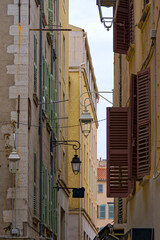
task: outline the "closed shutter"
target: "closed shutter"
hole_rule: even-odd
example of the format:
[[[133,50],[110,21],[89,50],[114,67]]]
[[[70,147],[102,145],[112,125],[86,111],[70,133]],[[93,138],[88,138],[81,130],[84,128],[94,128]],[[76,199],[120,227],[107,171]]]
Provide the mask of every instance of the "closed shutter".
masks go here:
[[[49,178],[49,224],[51,231],[53,227],[53,204],[52,197],[53,199],[52,190],[52,175],[50,175]]]
[[[134,43],[134,31],[135,27],[134,20],[134,7],[133,0],[130,0],[130,8],[129,17],[130,31],[130,43]]]
[[[33,194],[33,213],[35,217],[37,214],[37,172],[36,174],[37,168],[37,156],[35,152],[34,154],[34,163],[32,164],[34,164],[33,168],[34,170],[34,174],[33,178],[34,180],[34,184],[33,189],[34,187]]]
[[[34,37],[34,93],[37,93],[37,38],[35,34]]]
[[[133,74],[131,75],[130,90],[130,106],[131,112],[130,110],[131,116],[131,152],[131,159],[129,173],[129,177],[132,179],[136,179],[137,175],[137,76]]]
[[[131,184],[128,178],[129,178],[128,172],[129,168],[130,154],[130,134],[131,136],[130,129],[130,109],[128,108],[118,108],[112,107],[114,108],[108,108],[107,111],[107,196],[110,197],[127,197],[131,190]]]
[[[54,188],[55,186],[54,191],[54,213],[53,217],[54,225],[54,234],[57,235],[58,227],[58,203],[57,199],[58,197],[57,190],[57,186],[55,183]]]
[[[129,46],[130,40],[130,36],[129,11],[129,0],[120,0],[119,2],[119,6],[118,6],[116,19],[113,25],[113,50],[115,53],[126,54]],[[114,12],[114,9],[113,10]]]
[[[150,80],[150,69],[146,69],[141,71],[137,74],[137,177],[138,179],[142,179],[145,175],[149,175],[150,173],[150,165],[151,145],[151,101]]]
[[[53,28],[54,22],[54,1],[52,0],[48,0],[47,3],[47,20],[48,28],[51,28],[49,29]],[[53,31],[51,31],[50,34],[53,35]]]

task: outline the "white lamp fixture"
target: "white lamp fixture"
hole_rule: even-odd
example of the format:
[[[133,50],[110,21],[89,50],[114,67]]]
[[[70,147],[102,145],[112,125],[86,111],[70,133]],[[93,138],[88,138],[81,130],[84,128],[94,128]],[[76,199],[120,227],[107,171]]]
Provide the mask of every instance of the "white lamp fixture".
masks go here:
[[[103,23],[105,28],[107,28],[108,31],[110,27],[111,28],[113,21],[115,21],[117,13],[118,3],[119,5],[119,0],[97,0],[97,3],[99,11],[100,19],[102,23]],[[106,8],[112,7],[114,8],[113,17],[106,17],[108,16],[103,17],[102,12],[102,7],[108,7]]]
[[[85,137],[87,137],[91,131],[91,130],[93,119],[91,116],[91,115],[85,107],[85,109],[83,113],[82,113],[79,120],[80,122],[81,130]]]
[[[8,160],[10,160],[12,162],[16,162],[20,160],[20,158],[18,154],[15,149],[14,147],[13,150],[10,154],[8,158]]]

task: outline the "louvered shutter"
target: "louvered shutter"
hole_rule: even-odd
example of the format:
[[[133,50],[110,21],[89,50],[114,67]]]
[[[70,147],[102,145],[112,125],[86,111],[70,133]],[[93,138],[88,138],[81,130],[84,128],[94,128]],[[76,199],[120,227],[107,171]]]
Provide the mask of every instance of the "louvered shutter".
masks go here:
[[[33,178],[34,180],[34,184],[33,189],[34,187],[33,194],[33,213],[35,217],[37,214],[37,173],[36,175],[37,168],[37,156],[35,152],[34,154],[34,164],[33,168],[34,170],[34,174]]]
[[[120,0],[119,2],[119,6],[118,6],[116,19],[113,25],[113,50],[115,53],[126,54],[129,46],[130,40],[130,33],[129,14],[129,0]],[[113,11],[115,10],[114,8]]]
[[[133,74],[131,75],[130,90],[130,106],[131,112],[130,110],[131,116],[131,152],[130,150],[131,156],[131,160],[130,164],[129,175],[130,179],[136,179],[137,175],[137,76]]]
[[[117,108],[113,107],[107,109],[107,196],[110,197],[127,197],[131,190],[131,183],[128,178],[129,178],[128,173],[129,168],[130,152],[130,134],[131,136],[130,129],[130,109],[128,108]]]
[[[48,26],[50,29],[53,28],[54,22],[54,4],[53,0],[48,0],[47,3],[47,22]],[[52,35],[53,35],[53,31],[49,33],[51,34]]]
[[[34,93],[37,93],[37,38],[35,34],[34,37]]]
[[[138,71],[137,78],[137,177],[138,179],[142,179],[145,175],[149,175],[150,173],[150,165],[151,145],[151,101],[150,80],[150,69],[146,69],[139,72]]]

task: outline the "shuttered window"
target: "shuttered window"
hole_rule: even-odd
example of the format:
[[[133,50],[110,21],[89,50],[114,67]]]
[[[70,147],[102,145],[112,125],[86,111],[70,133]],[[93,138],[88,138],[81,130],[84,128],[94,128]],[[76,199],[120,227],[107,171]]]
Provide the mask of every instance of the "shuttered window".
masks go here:
[[[99,215],[100,219],[105,219],[106,217],[106,205],[100,205],[99,208]]]
[[[103,193],[103,184],[98,184],[98,193]]]
[[[130,151],[130,134],[131,136],[130,129],[131,129],[130,124],[130,109],[128,108],[117,108],[113,107],[107,109],[107,196],[110,197],[125,197],[130,193],[131,189],[128,172],[129,171]]]
[[[130,22],[129,15],[129,0],[120,0],[119,3],[119,7],[118,5],[116,20],[113,25],[113,49],[115,53],[126,54],[129,46],[130,40],[130,25],[129,20]],[[115,10],[114,8],[113,12]]]
[[[34,153],[33,162],[34,160],[33,165],[34,165],[33,168],[34,172],[32,173],[34,174],[33,178],[34,182],[33,187],[33,213],[35,217],[37,214],[37,173],[36,175],[37,167],[37,155],[38,154]]]
[[[138,72],[137,77],[137,178],[140,179],[144,177],[145,175],[149,175],[150,171],[150,165],[151,145],[151,105],[150,100],[151,102],[150,79],[150,71],[151,70],[148,69]]]
[[[130,34],[130,40],[129,38],[130,42],[130,43],[134,43],[134,24],[135,26],[134,21],[134,9],[133,0],[130,0],[129,16],[130,32],[129,30]]]
[[[47,23],[49,28],[53,28],[54,22],[54,1],[52,0],[47,0]],[[53,32],[50,33],[53,34]]]
[[[57,235],[58,225],[58,201],[57,200],[58,196],[57,192],[57,188],[55,188],[54,189],[54,217],[53,215],[54,219],[53,217],[54,225],[54,231],[55,235]],[[54,186],[56,187],[56,185]]]
[[[131,112],[130,110],[131,116],[131,161],[129,167],[129,175],[130,179],[134,179],[134,181],[137,177],[137,75],[132,74],[131,76],[130,87],[130,106]]]
[[[34,35],[34,93],[37,93],[37,38],[35,34]]]

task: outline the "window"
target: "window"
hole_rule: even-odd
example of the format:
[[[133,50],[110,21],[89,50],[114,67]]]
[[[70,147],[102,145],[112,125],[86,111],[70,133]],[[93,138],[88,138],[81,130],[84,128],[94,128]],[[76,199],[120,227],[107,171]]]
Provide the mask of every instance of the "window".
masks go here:
[[[109,203],[108,206],[108,217],[109,219],[113,219],[114,217],[114,205]]]
[[[98,184],[98,193],[103,193],[103,184]]]
[[[99,208],[99,213],[100,219],[105,219],[106,217],[106,205],[100,205]]]
[[[127,197],[129,193],[133,192],[135,184],[133,183],[137,180],[141,180],[145,175],[150,175],[151,141],[151,100],[150,71],[148,68],[137,73],[137,75],[132,75],[131,78],[130,103],[130,107],[126,108],[122,107],[116,108],[112,107],[107,109],[107,154],[107,197],[116,197],[120,198]],[[117,176],[120,179],[117,182]]]

